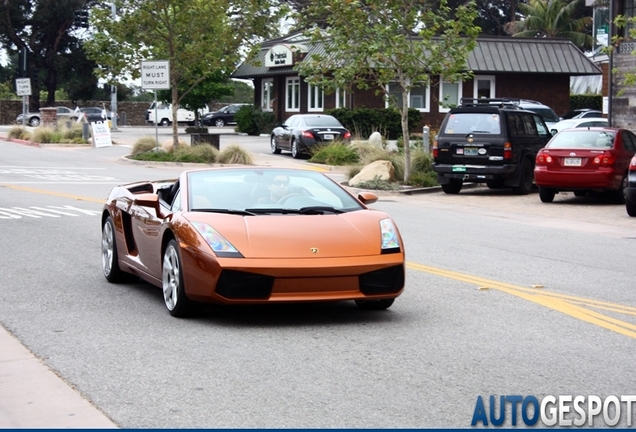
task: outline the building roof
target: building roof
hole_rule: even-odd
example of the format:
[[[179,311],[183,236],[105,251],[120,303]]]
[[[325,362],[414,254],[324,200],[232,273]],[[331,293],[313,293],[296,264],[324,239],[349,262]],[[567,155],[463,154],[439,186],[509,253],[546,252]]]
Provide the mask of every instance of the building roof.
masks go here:
[[[476,47],[469,55],[467,69],[479,74],[490,73],[524,73],[563,74],[572,76],[585,75],[598,75],[602,73],[599,67],[591,61],[568,39],[524,38],[502,37],[479,37]],[[270,48],[278,44],[302,44],[308,48],[307,58],[314,54],[325,54],[323,44],[313,44],[298,33],[265,42],[257,57],[257,64],[242,63],[232,75],[233,78],[252,78],[264,76],[297,74],[293,66],[275,67],[269,68],[264,66],[265,55]]]

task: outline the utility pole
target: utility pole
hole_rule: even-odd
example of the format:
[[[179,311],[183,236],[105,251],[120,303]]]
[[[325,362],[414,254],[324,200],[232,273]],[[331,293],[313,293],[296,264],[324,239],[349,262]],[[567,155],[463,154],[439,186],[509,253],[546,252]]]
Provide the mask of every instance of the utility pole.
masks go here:
[[[111,125],[111,131],[118,131],[117,124],[117,85],[111,85],[111,110],[112,114]],[[111,4],[112,17],[113,21],[116,19],[116,5],[114,1]]]

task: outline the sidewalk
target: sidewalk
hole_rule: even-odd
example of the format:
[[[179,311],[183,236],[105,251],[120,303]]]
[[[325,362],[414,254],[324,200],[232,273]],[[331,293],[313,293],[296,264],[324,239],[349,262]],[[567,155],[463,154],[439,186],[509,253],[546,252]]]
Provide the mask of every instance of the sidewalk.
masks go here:
[[[3,327],[0,326],[0,393],[0,428],[115,428],[119,427],[37,358]]]

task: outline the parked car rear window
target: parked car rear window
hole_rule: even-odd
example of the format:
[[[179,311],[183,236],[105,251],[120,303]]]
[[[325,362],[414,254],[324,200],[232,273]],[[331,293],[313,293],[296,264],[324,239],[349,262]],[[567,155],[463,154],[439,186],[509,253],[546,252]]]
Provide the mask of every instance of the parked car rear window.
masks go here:
[[[615,135],[615,132],[586,130],[570,129],[561,132],[554,137],[548,145],[549,148],[554,149],[585,148],[590,148],[603,149],[612,148]]]
[[[449,134],[467,134],[471,133],[480,134],[501,134],[500,119],[499,114],[493,113],[454,113],[449,115],[449,117],[445,127],[444,133]]]

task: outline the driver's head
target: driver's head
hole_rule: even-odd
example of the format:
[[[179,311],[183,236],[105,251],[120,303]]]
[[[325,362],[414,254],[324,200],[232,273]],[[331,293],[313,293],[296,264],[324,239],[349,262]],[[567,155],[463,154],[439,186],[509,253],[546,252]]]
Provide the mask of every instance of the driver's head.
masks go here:
[[[272,180],[269,185],[269,189],[272,200],[278,200],[287,194],[288,182],[289,184],[289,178],[285,175],[276,175]]]

